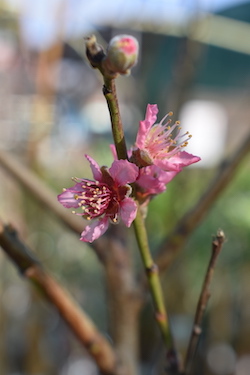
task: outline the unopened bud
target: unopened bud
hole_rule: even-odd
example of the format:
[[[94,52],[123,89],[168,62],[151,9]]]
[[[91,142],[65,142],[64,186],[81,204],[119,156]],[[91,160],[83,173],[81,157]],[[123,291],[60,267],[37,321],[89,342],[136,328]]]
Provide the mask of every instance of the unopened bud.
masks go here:
[[[105,65],[108,70],[112,73],[129,74],[132,67],[136,64],[138,56],[138,52],[139,48],[138,41],[133,37],[129,35],[119,35],[113,38],[112,38],[108,46],[107,51],[107,56],[105,60]]]

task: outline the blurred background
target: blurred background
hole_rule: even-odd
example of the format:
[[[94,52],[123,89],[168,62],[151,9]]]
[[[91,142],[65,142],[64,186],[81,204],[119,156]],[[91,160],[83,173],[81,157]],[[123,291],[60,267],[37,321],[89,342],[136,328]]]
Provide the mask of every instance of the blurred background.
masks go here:
[[[118,95],[128,146],[133,145],[140,120],[144,118],[147,103],[159,105],[159,121],[169,110],[193,136],[187,150],[201,157],[202,161],[186,169],[171,182],[166,191],[151,202],[147,222],[151,246],[154,251],[162,240],[175,226],[184,213],[195,204],[208,185],[222,160],[233,153],[250,132],[250,2],[238,0],[161,0],[105,1],[67,0],[0,0],[0,151],[9,153],[36,173],[55,192],[55,201],[62,188],[72,186],[71,176],[92,177],[83,154],[88,153],[101,164],[110,165],[112,158],[109,148],[111,140],[109,114],[102,93],[102,80],[99,72],[91,69],[85,57],[83,37],[93,33],[104,47],[113,36],[123,33],[131,34],[138,39],[140,46],[139,61],[129,77],[119,77],[117,81]],[[212,236],[220,227],[224,230],[227,240],[216,270],[212,286],[212,295],[207,312],[194,375],[248,375],[250,365],[250,156],[243,161],[235,176],[189,239],[184,249],[162,279],[168,307],[178,348],[183,353],[187,345],[196,304],[210,254]],[[64,375],[97,374],[97,369],[55,311],[20,276],[2,251],[0,257],[0,375]],[[0,162],[0,216],[6,222],[12,222],[18,229],[21,237],[38,255],[47,268],[63,283],[92,318],[100,330],[108,337],[107,311],[103,269],[92,249],[79,241],[78,237],[60,224],[55,216],[43,207],[3,169]],[[140,371],[144,375],[157,374],[156,361],[161,345],[152,319],[152,309],[150,305],[141,312],[141,326]],[[135,254],[135,264],[141,269],[140,258]]]

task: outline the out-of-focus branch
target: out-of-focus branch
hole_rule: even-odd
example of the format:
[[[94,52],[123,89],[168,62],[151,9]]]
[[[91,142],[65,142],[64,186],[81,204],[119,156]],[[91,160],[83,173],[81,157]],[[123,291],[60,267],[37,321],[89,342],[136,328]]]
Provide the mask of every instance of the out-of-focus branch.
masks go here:
[[[84,221],[79,217],[66,210],[58,202],[56,197],[56,193],[51,190],[40,178],[23,164],[18,161],[15,157],[5,151],[1,150],[0,153],[0,165],[16,180],[20,183],[39,201],[53,213],[62,221],[72,230],[78,234],[80,234],[84,227]]]
[[[18,237],[17,233],[13,227],[9,225],[4,225],[0,220],[0,245],[22,274],[27,278],[37,285],[50,302],[55,306],[67,324],[85,347],[93,358],[103,374],[110,375],[118,374],[117,369],[116,357],[112,348],[106,339],[102,336],[89,318],[72,299],[69,295],[42,267],[40,263],[22,241]]]
[[[193,328],[188,347],[187,352],[185,363],[185,375],[189,374],[194,357],[197,347],[199,338],[202,331],[201,325],[203,318],[210,296],[210,292],[209,290],[212,279],[214,272],[215,264],[217,260],[218,256],[222,249],[222,247],[225,241],[225,236],[223,230],[218,230],[215,238],[212,243],[212,251],[211,256],[205,276],[200,296],[198,302],[194,321]]]
[[[250,133],[231,157],[222,162],[216,174],[206,190],[197,203],[191,210],[187,212],[170,235],[163,241],[158,250],[158,254],[156,260],[157,263],[161,272],[165,271],[178,253],[182,248],[193,230],[197,227],[208,212],[212,205],[228,185],[233,178],[242,161],[250,152]]]

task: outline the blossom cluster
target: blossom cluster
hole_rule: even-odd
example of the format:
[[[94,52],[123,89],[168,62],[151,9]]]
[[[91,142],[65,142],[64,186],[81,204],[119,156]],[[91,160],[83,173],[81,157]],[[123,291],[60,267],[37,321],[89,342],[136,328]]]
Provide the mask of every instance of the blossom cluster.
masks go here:
[[[93,222],[85,227],[80,239],[85,242],[92,242],[103,234],[108,228],[109,223],[118,223],[120,218],[128,228],[135,218],[137,213],[138,204],[147,204],[152,197],[164,191],[168,183],[186,166],[197,162],[201,159],[183,150],[191,136],[188,132],[182,135],[179,121],[172,125],[169,119],[171,112],[162,119],[160,123],[156,123],[158,110],[157,104],[147,106],[145,119],[140,122],[135,144],[128,153],[129,160],[117,160],[115,148],[111,146],[115,159],[110,168],[99,166],[90,156],[85,155],[90,164],[94,180],[82,179],[75,178],[75,185],[63,191],[58,197],[60,203],[67,208],[79,209],[80,212],[72,211]],[[133,183],[133,193],[131,185]]]

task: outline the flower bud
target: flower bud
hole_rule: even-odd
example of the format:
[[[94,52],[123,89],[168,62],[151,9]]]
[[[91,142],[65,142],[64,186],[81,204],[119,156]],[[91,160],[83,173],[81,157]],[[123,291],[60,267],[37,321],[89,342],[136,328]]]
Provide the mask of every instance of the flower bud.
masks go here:
[[[113,38],[112,38],[108,46],[107,51],[107,56],[105,60],[105,64],[107,69],[112,73],[129,74],[132,67],[136,64],[137,60],[139,47],[138,42],[135,38],[129,35],[119,35]]]

